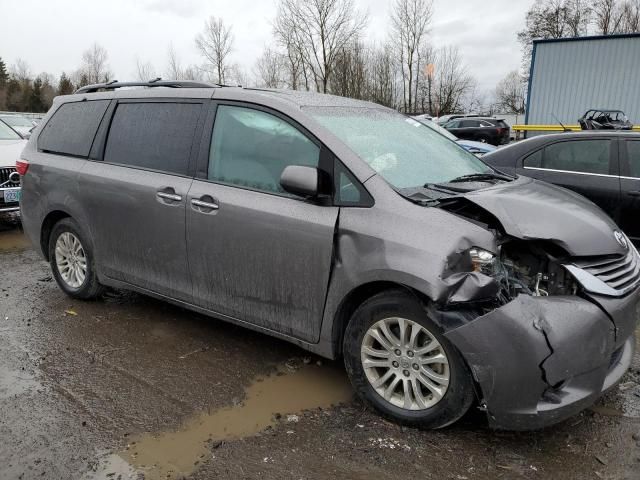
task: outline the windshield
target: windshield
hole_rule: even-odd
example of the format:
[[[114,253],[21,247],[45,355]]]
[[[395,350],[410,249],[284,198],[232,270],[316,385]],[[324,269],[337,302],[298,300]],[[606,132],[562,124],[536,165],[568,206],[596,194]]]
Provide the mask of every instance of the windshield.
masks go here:
[[[322,107],[308,107],[304,109],[339,138],[393,186],[399,189],[404,188],[421,187],[426,184],[444,183],[464,175],[493,172],[493,170],[457,144],[432,129],[413,119],[392,111],[372,108]]]
[[[424,125],[430,128],[444,136],[449,139],[457,142],[458,138],[450,132],[441,126],[429,120],[424,120],[420,119],[419,121]]]
[[[8,115],[0,117],[8,124],[13,127],[17,126],[20,127],[33,127],[33,123],[26,118],[20,116],[14,115]]]
[[[0,122],[0,140],[14,140],[21,139],[21,137],[13,130],[7,125],[1,121]]]

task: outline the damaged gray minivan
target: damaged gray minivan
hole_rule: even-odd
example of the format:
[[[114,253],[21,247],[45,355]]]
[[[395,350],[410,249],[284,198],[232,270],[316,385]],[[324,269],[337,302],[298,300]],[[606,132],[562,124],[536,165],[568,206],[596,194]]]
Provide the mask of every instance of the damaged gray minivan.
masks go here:
[[[158,81],[146,83],[113,83],[84,87],[73,95],[57,97],[49,113],[33,134],[18,163],[23,185],[21,206],[24,229],[49,262],[60,288],[74,299],[97,298],[105,286],[130,289],[284,339],[327,358],[343,358],[355,391],[384,415],[406,425],[435,428],[453,423],[477,401],[493,428],[532,429],[558,422],[586,408],[620,379],[631,363],[640,308],[640,259],[634,246],[602,211],[578,194],[528,178],[503,175],[438,133],[394,111],[375,104],[319,94],[216,86],[191,82]]]

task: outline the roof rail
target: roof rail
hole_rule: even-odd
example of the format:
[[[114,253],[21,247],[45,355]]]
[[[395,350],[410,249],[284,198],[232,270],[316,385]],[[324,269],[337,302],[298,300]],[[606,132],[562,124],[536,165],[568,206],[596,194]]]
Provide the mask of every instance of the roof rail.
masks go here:
[[[100,90],[113,90],[126,87],[158,87],[181,88],[214,88],[219,87],[219,85],[201,82],[177,80],[161,80],[160,77],[146,82],[119,82],[116,80],[104,83],[88,85],[80,88],[75,91],[74,94],[89,93],[94,93]]]

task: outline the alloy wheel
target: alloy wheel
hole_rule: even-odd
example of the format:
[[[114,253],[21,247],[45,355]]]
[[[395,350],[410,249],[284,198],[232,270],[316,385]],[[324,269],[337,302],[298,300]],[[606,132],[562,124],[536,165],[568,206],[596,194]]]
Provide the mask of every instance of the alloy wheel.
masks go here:
[[[80,288],[84,283],[87,273],[87,258],[83,247],[77,236],[70,232],[66,231],[61,234],[56,241],[55,250],[55,255],[56,265],[61,278],[70,288]]]
[[[418,323],[405,318],[391,317],[376,322],[365,333],[361,347],[361,362],[367,379],[376,392],[388,402],[397,407],[409,410],[424,410],[432,407],[444,397],[450,381],[449,361],[442,346],[428,330]]]

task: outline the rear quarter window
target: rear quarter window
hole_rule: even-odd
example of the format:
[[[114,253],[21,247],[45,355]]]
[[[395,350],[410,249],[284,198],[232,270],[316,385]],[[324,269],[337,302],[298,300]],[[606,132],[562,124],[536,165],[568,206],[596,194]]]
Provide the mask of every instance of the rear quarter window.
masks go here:
[[[88,157],[96,132],[110,101],[106,100],[97,100],[93,101],[86,101],[65,103],[58,108],[42,130],[38,138],[37,143],[39,149],[48,152],[81,157]]]

